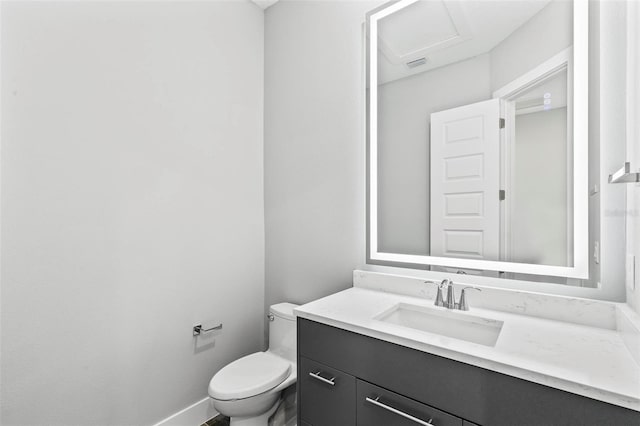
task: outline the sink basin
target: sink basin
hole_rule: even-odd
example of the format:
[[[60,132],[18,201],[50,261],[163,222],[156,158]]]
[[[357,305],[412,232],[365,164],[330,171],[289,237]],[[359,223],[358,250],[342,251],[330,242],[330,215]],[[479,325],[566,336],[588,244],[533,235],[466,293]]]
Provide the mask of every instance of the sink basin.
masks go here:
[[[498,338],[503,325],[502,321],[489,319],[441,308],[433,308],[402,303],[400,303],[373,318],[376,320],[421,331],[488,346],[494,346]]]

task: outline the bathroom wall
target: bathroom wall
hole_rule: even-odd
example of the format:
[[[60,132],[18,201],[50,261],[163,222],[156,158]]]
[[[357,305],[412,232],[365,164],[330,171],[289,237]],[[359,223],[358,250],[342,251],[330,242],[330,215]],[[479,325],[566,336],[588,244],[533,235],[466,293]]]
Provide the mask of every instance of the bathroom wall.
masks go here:
[[[640,85],[637,78],[640,68],[640,4],[630,1],[627,5],[627,17],[626,28],[627,32],[626,79],[627,106],[626,123],[626,134],[627,138],[626,149],[626,157],[636,171],[640,169],[640,121],[637,116],[640,112]],[[627,301],[636,311],[640,313],[640,184],[626,184],[626,216],[627,220],[626,235],[627,268],[625,277],[627,284]]]
[[[600,180],[599,185],[601,205],[600,210],[601,231],[600,238],[600,261],[602,284],[607,286],[616,285],[620,292],[619,302],[625,299],[625,244],[621,243],[625,240],[626,215],[625,210],[625,196],[627,185],[608,183],[608,175],[619,169],[626,159],[626,122],[625,117],[626,101],[626,1],[599,2],[600,30],[599,46],[600,50],[599,86],[600,108],[600,125],[599,129],[600,151]]]
[[[625,281],[629,283],[626,290],[628,303],[640,314],[640,184],[629,184],[627,196],[627,208],[626,212],[628,220],[626,239],[627,237],[627,256],[633,256],[626,261],[633,266],[628,266],[626,273]],[[640,150],[636,144],[634,151],[630,151],[628,157],[633,165],[640,164]],[[636,93],[637,97],[640,93]]]
[[[282,0],[265,11],[265,169],[266,305],[285,300],[297,303],[303,303],[352,286],[352,272],[364,258],[365,181],[363,24],[365,13],[383,2],[351,1],[290,1]]]
[[[567,107],[562,107],[515,116],[515,146],[514,165],[512,170],[514,183],[512,213],[509,218],[511,225],[511,255],[520,261],[549,265],[566,265],[568,260],[567,243],[567,130]]]
[[[263,12],[248,2],[2,2],[2,99],[1,225],[2,425],[150,425],[207,396],[209,378],[228,361],[261,348],[263,341],[264,247],[263,202]],[[223,331],[215,336],[193,339],[190,328],[200,320],[207,326],[223,322]]]
[[[493,92],[502,87],[572,44],[573,36],[573,14],[572,1],[553,0],[538,13],[491,50],[491,84]],[[522,46],[527,46],[527,49],[522,49]]]

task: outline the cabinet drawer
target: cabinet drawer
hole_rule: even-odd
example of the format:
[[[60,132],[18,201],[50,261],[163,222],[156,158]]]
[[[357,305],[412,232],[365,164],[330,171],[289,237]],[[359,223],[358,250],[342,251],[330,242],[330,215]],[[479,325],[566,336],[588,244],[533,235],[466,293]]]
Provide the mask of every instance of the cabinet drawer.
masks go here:
[[[301,419],[313,426],[355,426],[356,412],[355,398],[356,390],[356,381],[355,377],[306,358],[300,357],[301,365],[299,381],[300,385],[300,401]]]
[[[425,426],[429,424],[436,426],[462,426],[462,419],[443,412],[427,405],[386,390],[361,380],[357,380],[357,426]]]

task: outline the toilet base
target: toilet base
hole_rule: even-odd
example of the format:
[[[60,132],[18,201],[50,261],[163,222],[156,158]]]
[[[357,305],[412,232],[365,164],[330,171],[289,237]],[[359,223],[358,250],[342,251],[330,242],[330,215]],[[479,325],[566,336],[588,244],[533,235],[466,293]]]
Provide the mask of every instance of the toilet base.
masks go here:
[[[278,398],[272,407],[266,412],[260,415],[256,416],[247,417],[237,416],[230,418],[230,426],[268,426],[268,421],[270,417],[274,414],[278,407],[281,402],[281,398]]]

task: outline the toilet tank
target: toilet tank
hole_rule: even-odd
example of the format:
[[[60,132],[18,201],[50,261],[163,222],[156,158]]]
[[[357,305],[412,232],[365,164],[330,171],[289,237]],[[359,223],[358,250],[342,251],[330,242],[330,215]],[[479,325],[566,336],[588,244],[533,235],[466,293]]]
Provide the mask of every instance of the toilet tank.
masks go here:
[[[290,303],[280,303],[271,306],[269,312],[269,351],[284,358],[296,363],[296,319],[293,311],[298,305]]]

